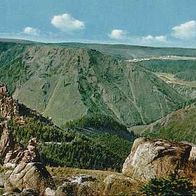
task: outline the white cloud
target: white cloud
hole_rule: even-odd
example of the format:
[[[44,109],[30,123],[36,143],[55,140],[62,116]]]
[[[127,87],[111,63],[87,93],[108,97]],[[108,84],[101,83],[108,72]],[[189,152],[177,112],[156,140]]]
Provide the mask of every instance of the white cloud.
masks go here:
[[[147,43],[166,43],[167,41],[167,37],[162,35],[158,36],[155,36],[150,35],[142,37],[142,42]]]
[[[37,36],[39,34],[39,30],[35,28],[28,26],[23,29],[23,33],[28,34],[26,35],[30,35]]]
[[[117,39],[117,40],[125,38],[127,33],[126,32],[126,31],[119,29],[113,29],[109,35],[108,36],[112,39]]]
[[[66,32],[69,31],[81,30],[85,28],[85,24],[84,22],[74,18],[69,14],[67,13],[63,13],[65,14],[53,16],[52,21],[51,19],[51,24],[55,27],[61,30],[62,31]]]
[[[191,39],[196,37],[196,21],[192,20],[193,21],[189,21],[185,23],[179,25],[172,28],[172,33],[170,34],[176,38],[183,39]]]

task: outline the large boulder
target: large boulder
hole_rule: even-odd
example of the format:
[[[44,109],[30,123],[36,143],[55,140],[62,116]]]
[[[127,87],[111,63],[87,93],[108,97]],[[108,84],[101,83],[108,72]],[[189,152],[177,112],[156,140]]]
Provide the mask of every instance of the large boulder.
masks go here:
[[[183,170],[185,166],[188,161],[191,149],[191,145],[180,143],[170,142],[163,140],[152,140],[144,138],[139,138],[135,140],[130,154],[125,161],[123,165],[122,173],[127,176],[137,179],[143,180],[147,180],[156,177],[160,177],[167,176],[174,172],[178,171]]]
[[[20,192],[24,191],[26,189],[32,189],[36,191],[39,195],[43,195],[47,187],[54,188],[55,188],[53,180],[51,176],[47,170],[42,163],[36,162],[24,163],[26,162],[22,162],[16,166],[13,170],[8,170],[5,174],[5,182],[4,187],[6,192],[16,192],[14,191]]]
[[[3,121],[5,122],[0,123],[0,155],[1,163],[6,171],[4,181],[4,189],[7,195],[16,194],[28,195],[32,195],[32,191],[37,192],[37,195],[44,195],[45,190],[48,188],[54,189],[55,187],[54,182],[51,176],[44,165],[41,161],[40,155],[37,147],[38,145],[35,137],[30,140],[26,149],[19,143],[15,142],[13,137],[7,125],[7,121]]]

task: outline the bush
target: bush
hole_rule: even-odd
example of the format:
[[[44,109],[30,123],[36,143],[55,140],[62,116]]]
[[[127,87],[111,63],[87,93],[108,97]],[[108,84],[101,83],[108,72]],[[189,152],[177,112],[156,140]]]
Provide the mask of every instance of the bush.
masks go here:
[[[175,174],[173,174],[166,178],[157,178],[151,179],[151,181],[147,184],[143,186],[141,190],[144,195],[151,196],[159,196],[157,195],[164,196],[182,196],[187,195],[185,196],[190,196],[194,195],[195,191],[191,181],[185,178],[179,177]]]

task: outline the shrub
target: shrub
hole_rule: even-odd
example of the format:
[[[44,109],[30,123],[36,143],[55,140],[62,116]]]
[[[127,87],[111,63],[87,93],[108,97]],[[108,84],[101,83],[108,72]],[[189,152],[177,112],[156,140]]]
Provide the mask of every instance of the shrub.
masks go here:
[[[179,196],[183,195],[181,196],[187,195],[185,196],[190,196],[194,195],[195,191],[193,185],[190,180],[187,179],[182,177],[179,177],[175,174],[173,174],[168,177],[164,178],[157,178],[151,179],[151,181],[147,184],[143,186],[141,190],[144,195],[151,196]]]

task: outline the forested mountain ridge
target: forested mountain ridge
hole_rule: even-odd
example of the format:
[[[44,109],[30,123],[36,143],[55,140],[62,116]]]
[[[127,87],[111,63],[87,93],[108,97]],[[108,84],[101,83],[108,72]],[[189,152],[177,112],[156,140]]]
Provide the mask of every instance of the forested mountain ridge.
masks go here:
[[[0,80],[6,83],[14,97],[29,107],[38,111],[45,116],[51,117],[57,125],[62,125],[69,121],[78,119],[85,115],[100,114],[110,116],[123,124],[130,126],[141,124],[146,124],[154,121],[181,107],[188,99],[182,96],[175,90],[157,77],[152,73],[139,65],[105,55],[97,51],[91,49],[77,48],[67,48],[63,45],[32,43],[22,43],[2,42],[0,49]]]

